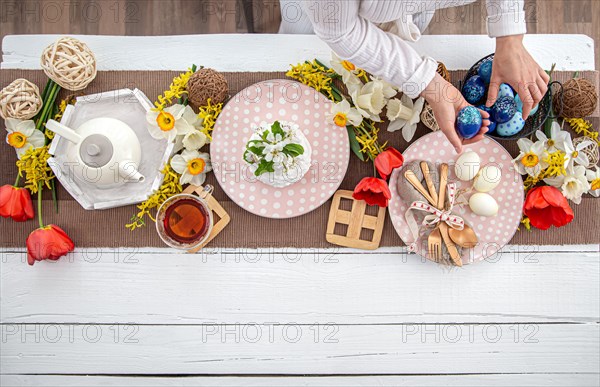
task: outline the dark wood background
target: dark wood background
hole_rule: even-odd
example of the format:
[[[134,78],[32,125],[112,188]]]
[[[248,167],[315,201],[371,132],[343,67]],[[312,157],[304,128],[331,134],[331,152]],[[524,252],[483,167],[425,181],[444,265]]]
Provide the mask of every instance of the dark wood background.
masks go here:
[[[44,0],[0,0],[0,38],[10,34],[64,34],[137,35],[167,35],[217,33],[276,33],[280,23],[279,0],[88,0],[68,1]],[[595,39],[596,61],[598,69],[600,62],[600,52],[597,45],[600,40],[600,0],[525,0],[529,33],[542,33],[585,34]],[[484,0],[480,0],[473,4],[438,12],[428,30],[429,34],[486,34]]]

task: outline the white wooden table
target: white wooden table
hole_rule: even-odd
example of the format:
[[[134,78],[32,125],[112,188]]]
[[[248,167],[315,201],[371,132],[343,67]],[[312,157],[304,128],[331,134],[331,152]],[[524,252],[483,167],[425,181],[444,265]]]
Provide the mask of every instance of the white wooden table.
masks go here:
[[[0,361],[1,385],[259,385],[418,385],[422,386],[531,385],[597,386],[600,382],[600,272],[599,245],[577,246],[509,246],[485,262],[450,271],[393,247],[370,252],[338,249],[209,249],[198,255],[181,254],[171,249],[80,249],[57,262],[27,266],[25,249],[3,248],[0,266]],[[206,35],[169,37],[129,37],[81,36],[97,55],[99,70],[183,70],[193,62],[225,71],[279,71],[296,62],[315,57],[327,59],[330,50],[313,36],[237,35]],[[593,40],[581,35],[528,36],[526,44],[545,69],[556,61],[558,70],[595,70]],[[450,69],[466,68],[493,49],[493,40],[479,36],[425,36],[417,45],[420,50],[445,62]],[[41,50],[56,36],[9,36],[4,39],[2,68],[38,69]]]

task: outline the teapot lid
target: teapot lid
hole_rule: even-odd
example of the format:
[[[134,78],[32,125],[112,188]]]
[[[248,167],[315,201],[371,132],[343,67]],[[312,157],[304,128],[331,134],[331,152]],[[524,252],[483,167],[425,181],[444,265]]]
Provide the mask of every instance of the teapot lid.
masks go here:
[[[81,143],[79,149],[79,154],[82,161],[87,165],[91,167],[98,168],[102,167],[110,161],[113,155],[113,146],[110,140],[105,136],[101,134],[93,134],[86,137]]]

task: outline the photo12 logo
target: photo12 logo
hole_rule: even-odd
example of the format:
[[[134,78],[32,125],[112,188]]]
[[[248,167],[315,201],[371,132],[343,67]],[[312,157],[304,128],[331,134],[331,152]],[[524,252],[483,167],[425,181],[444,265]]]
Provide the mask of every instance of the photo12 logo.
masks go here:
[[[137,336],[139,332],[139,326],[134,324],[114,324],[110,325],[100,324],[3,324],[1,327],[1,342],[5,344],[10,343],[69,343],[84,342],[88,343],[109,342],[120,344],[136,344],[140,341]]]
[[[202,343],[216,342],[225,343],[267,343],[271,344],[276,343],[297,343],[301,341],[305,342],[320,343],[338,343],[339,340],[337,336],[341,328],[335,323],[329,323],[321,324],[317,323],[309,325],[305,324],[272,322],[256,323],[217,324],[205,324],[201,326]]]

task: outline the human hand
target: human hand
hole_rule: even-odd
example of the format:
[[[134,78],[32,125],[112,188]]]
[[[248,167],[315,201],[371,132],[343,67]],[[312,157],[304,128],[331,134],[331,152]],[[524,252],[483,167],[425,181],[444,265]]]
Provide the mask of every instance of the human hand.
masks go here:
[[[470,105],[464,98],[458,89],[444,79],[437,73],[433,80],[424,90],[421,94],[430,105],[434,113],[435,118],[441,130],[445,135],[458,153],[462,153],[462,145],[476,142],[482,140],[485,133],[489,131],[489,114],[483,110],[479,110],[483,119],[483,124],[478,134],[474,137],[468,140],[460,138],[455,128],[455,122],[459,111],[463,108]]]
[[[502,83],[507,83],[517,92],[523,104],[523,118],[527,119],[532,109],[542,100],[548,89],[549,76],[534,60],[522,44],[523,35],[501,37],[496,39],[496,50],[493,62],[492,74],[488,94],[488,99],[485,106],[491,107],[495,103],[498,96],[499,88]]]

